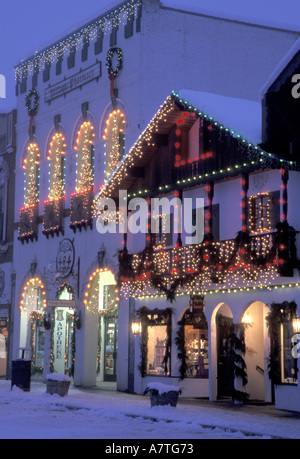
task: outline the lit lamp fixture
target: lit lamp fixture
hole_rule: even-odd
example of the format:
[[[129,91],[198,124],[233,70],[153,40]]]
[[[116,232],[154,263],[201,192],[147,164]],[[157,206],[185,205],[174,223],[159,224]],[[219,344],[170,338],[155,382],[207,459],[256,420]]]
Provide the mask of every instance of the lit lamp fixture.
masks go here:
[[[132,333],[135,335],[140,334],[142,330],[141,329],[141,322],[139,321],[135,318],[132,322],[131,325]]]
[[[293,329],[294,333],[299,333],[300,331],[300,318],[297,317],[293,319]]]
[[[251,321],[251,317],[247,314],[245,315],[244,315],[242,319],[242,323],[250,325],[252,323]]]

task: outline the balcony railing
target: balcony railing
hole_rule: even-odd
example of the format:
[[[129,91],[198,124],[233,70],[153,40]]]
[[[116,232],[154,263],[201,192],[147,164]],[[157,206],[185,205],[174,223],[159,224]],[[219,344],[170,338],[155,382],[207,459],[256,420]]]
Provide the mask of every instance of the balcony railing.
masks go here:
[[[19,226],[19,234],[18,238],[22,243],[30,241],[37,240],[38,234],[38,203],[33,204],[35,205],[27,206],[23,207],[20,211]]]
[[[43,234],[48,238],[50,234],[52,237],[56,234],[63,233],[64,232],[63,227],[63,222],[64,202],[64,198],[60,198],[62,199],[46,201],[44,203],[44,211]]]
[[[293,275],[293,269],[296,265],[290,265],[289,249],[286,258],[281,258],[281,247],[278,243],[278,231],[276,232],[250,236],[248,233],[240,232],[236,239],[214,242],[208,240],[196,245],[192,245],[167,249],[163,247],[147,247],[141,253],[130,255],[125,251],[121,251],[119,257],[120,268],[119,275],[119,281],[123,289],[128,289],[139,294],[148,293],[155,288],[173,296],[174,290],[189,291],[214,289],[213,284],[221,284],[229,288],[247,287],[252,285],[263,286],[270,284],[277,275],[287,275],[287,266],[289,275]]]
[[[86,228],[88,227],[92,228],[93,220],[92,210],[93,198],[93,189],[89,189],[81,191],[71,194],[71,204],[70,227],[75,233],[78,228],[80,232],[82,228],[88,229]]]

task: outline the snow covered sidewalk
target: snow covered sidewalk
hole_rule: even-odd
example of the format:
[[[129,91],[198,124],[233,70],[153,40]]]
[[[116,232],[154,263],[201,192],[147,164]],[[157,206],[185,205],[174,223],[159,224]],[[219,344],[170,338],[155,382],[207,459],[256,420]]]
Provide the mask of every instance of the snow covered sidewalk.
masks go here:
[[[168,407],[150,407],[149,397],[110,391],[90,391],[71,387],[67,397],[46,394],[46,384],[31,382],[31,392],[24,392],[17,388],[10,389],[10,381],[0,381],[0,438],[104,438],[108,439],[149,438],[246,438],[300,438],[300,415],[279,411],[272,407],[245,407],[219,406],[195,400],[180,400],[176,408]]]

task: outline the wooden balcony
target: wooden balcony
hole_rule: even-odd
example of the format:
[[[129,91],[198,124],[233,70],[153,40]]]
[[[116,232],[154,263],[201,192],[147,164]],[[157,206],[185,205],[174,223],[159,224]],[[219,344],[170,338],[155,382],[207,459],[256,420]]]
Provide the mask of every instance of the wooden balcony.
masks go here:
[[[35,205],[27,206],[23,207],[20,211],[19,226],[19,234],[18,238],[22,243],[32,241],[37,240],[38,236],[38,203],[33,204]]]
[[[93,189],[89,189],[78,192],[71,194],[71,203],[70,226],[75,233],[78,228],[80,232],[82,228],[87,229],[89,226],[92,230],[93,220],[92,208],[93,200]]]
[[[292,246],[286,251],[286,257],[282,256],[282,243],[278,237],[279,231],[250,236],[247,232],[240,232],[236,239],[214,242],[207,240],[200,244],[166,249],[162,247],[147,247],[141,253],[130,255],[121,251],[119,257],[120,268],[119,275],[119,282],[122,287],[141,294],[145,291],[149,293],[151,289],[163,291],[172,297],[175,291],[197,291],[214,290],[223,288],[244,288],[252,286],[263,287],[268,286],[277,276],[293,276],[293,268],[299,268],[297,260],[292,261],[290,257]]]
[[[62,199],[56,200],[44,201],[44,213],[43,228],[42,232],[46,235],[47,239],[50,235],[54,238],[55,233],[58,237],[60,233],[64,234],[63,222],[64,204],[64,198],[60,198]]]

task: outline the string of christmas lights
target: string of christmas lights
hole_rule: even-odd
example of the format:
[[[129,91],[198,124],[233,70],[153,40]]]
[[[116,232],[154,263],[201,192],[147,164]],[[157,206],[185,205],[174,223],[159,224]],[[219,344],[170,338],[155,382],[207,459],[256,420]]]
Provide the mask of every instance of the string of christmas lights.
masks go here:
[[[108,120],[106,122],[106,127],[104,131],[103,139],[106,141],[105,146],[105,176],[107,180],[112,172],[117,168],[121,159],[124,155],[125,146],[124,143],[124,136],[122,135],[125,123],[124,114],[119,110],[114,110],[109,116]]]
[[[141,0],[130,0],[111,11],[107,14],[94,20],[94,21],[54,44],[21,63],[15,66],[15,75],[16,81],[20,81],[23,76],[27,77],[33,74],[35,70],[43,70],[45,66],[56,62],[64,58],[64,56],[69,55],[71,49],[81,49],[83,42],[91,42],[97,40],[99,35],[99,31],[104,35],[111,33],[112,30],[126,24],[133,17],[138,17],[138,9],[141,5]]]
[[[62,133],[55,133],[50,143],[50,147],[48,153],[47,159],[49,162],[49,200],[57,200],[61,199],[64,195],[65,182],[64,173],[64,158],[66,145],[65,138]]]
[[[27,153],[24,159],[23,164],[23,169],[25,170],[24,187],[25,207],[33,206],[38,202],[39,190],[39,160],[40,156],[39,149],[37,143],[31,142],[27,148]]]
[[[97,268],[92,274],[89,278],[89,282],[87,286],[86,290],[84,294],[84,298],[85,298],[83,302],[85,306],[87,311],[97,314],[101,315],[111,313],[111,312],[116,313],[118,309],[119,302],[118,289],[116,285],[114,292],[116,295],[112,298],[107,298],[105,305],[107,306],[103,309],[100,309],[100,297],[99,299],[100,291],[100,279],[99,274],[102,273],[109,272],[108,268]]]
[[[91,189],[93,185],[93,140],[95,136],[94,129],[90,121],[84,121],[80,127],[76,141],[76,146],[74,147],[77,152],[76,157],[77,164],[76,171],[77,176],[76,179],[76,192],[80,192]]]
[[[45,288],[41,280],[37,277],[30,279],[25,285],[21,296],[22,298],[20,302],[20,309],[23,314],[27,314],[29,317],[33,311],[45,310],[46,306],[46,301],[45,294],[46,296]]]

